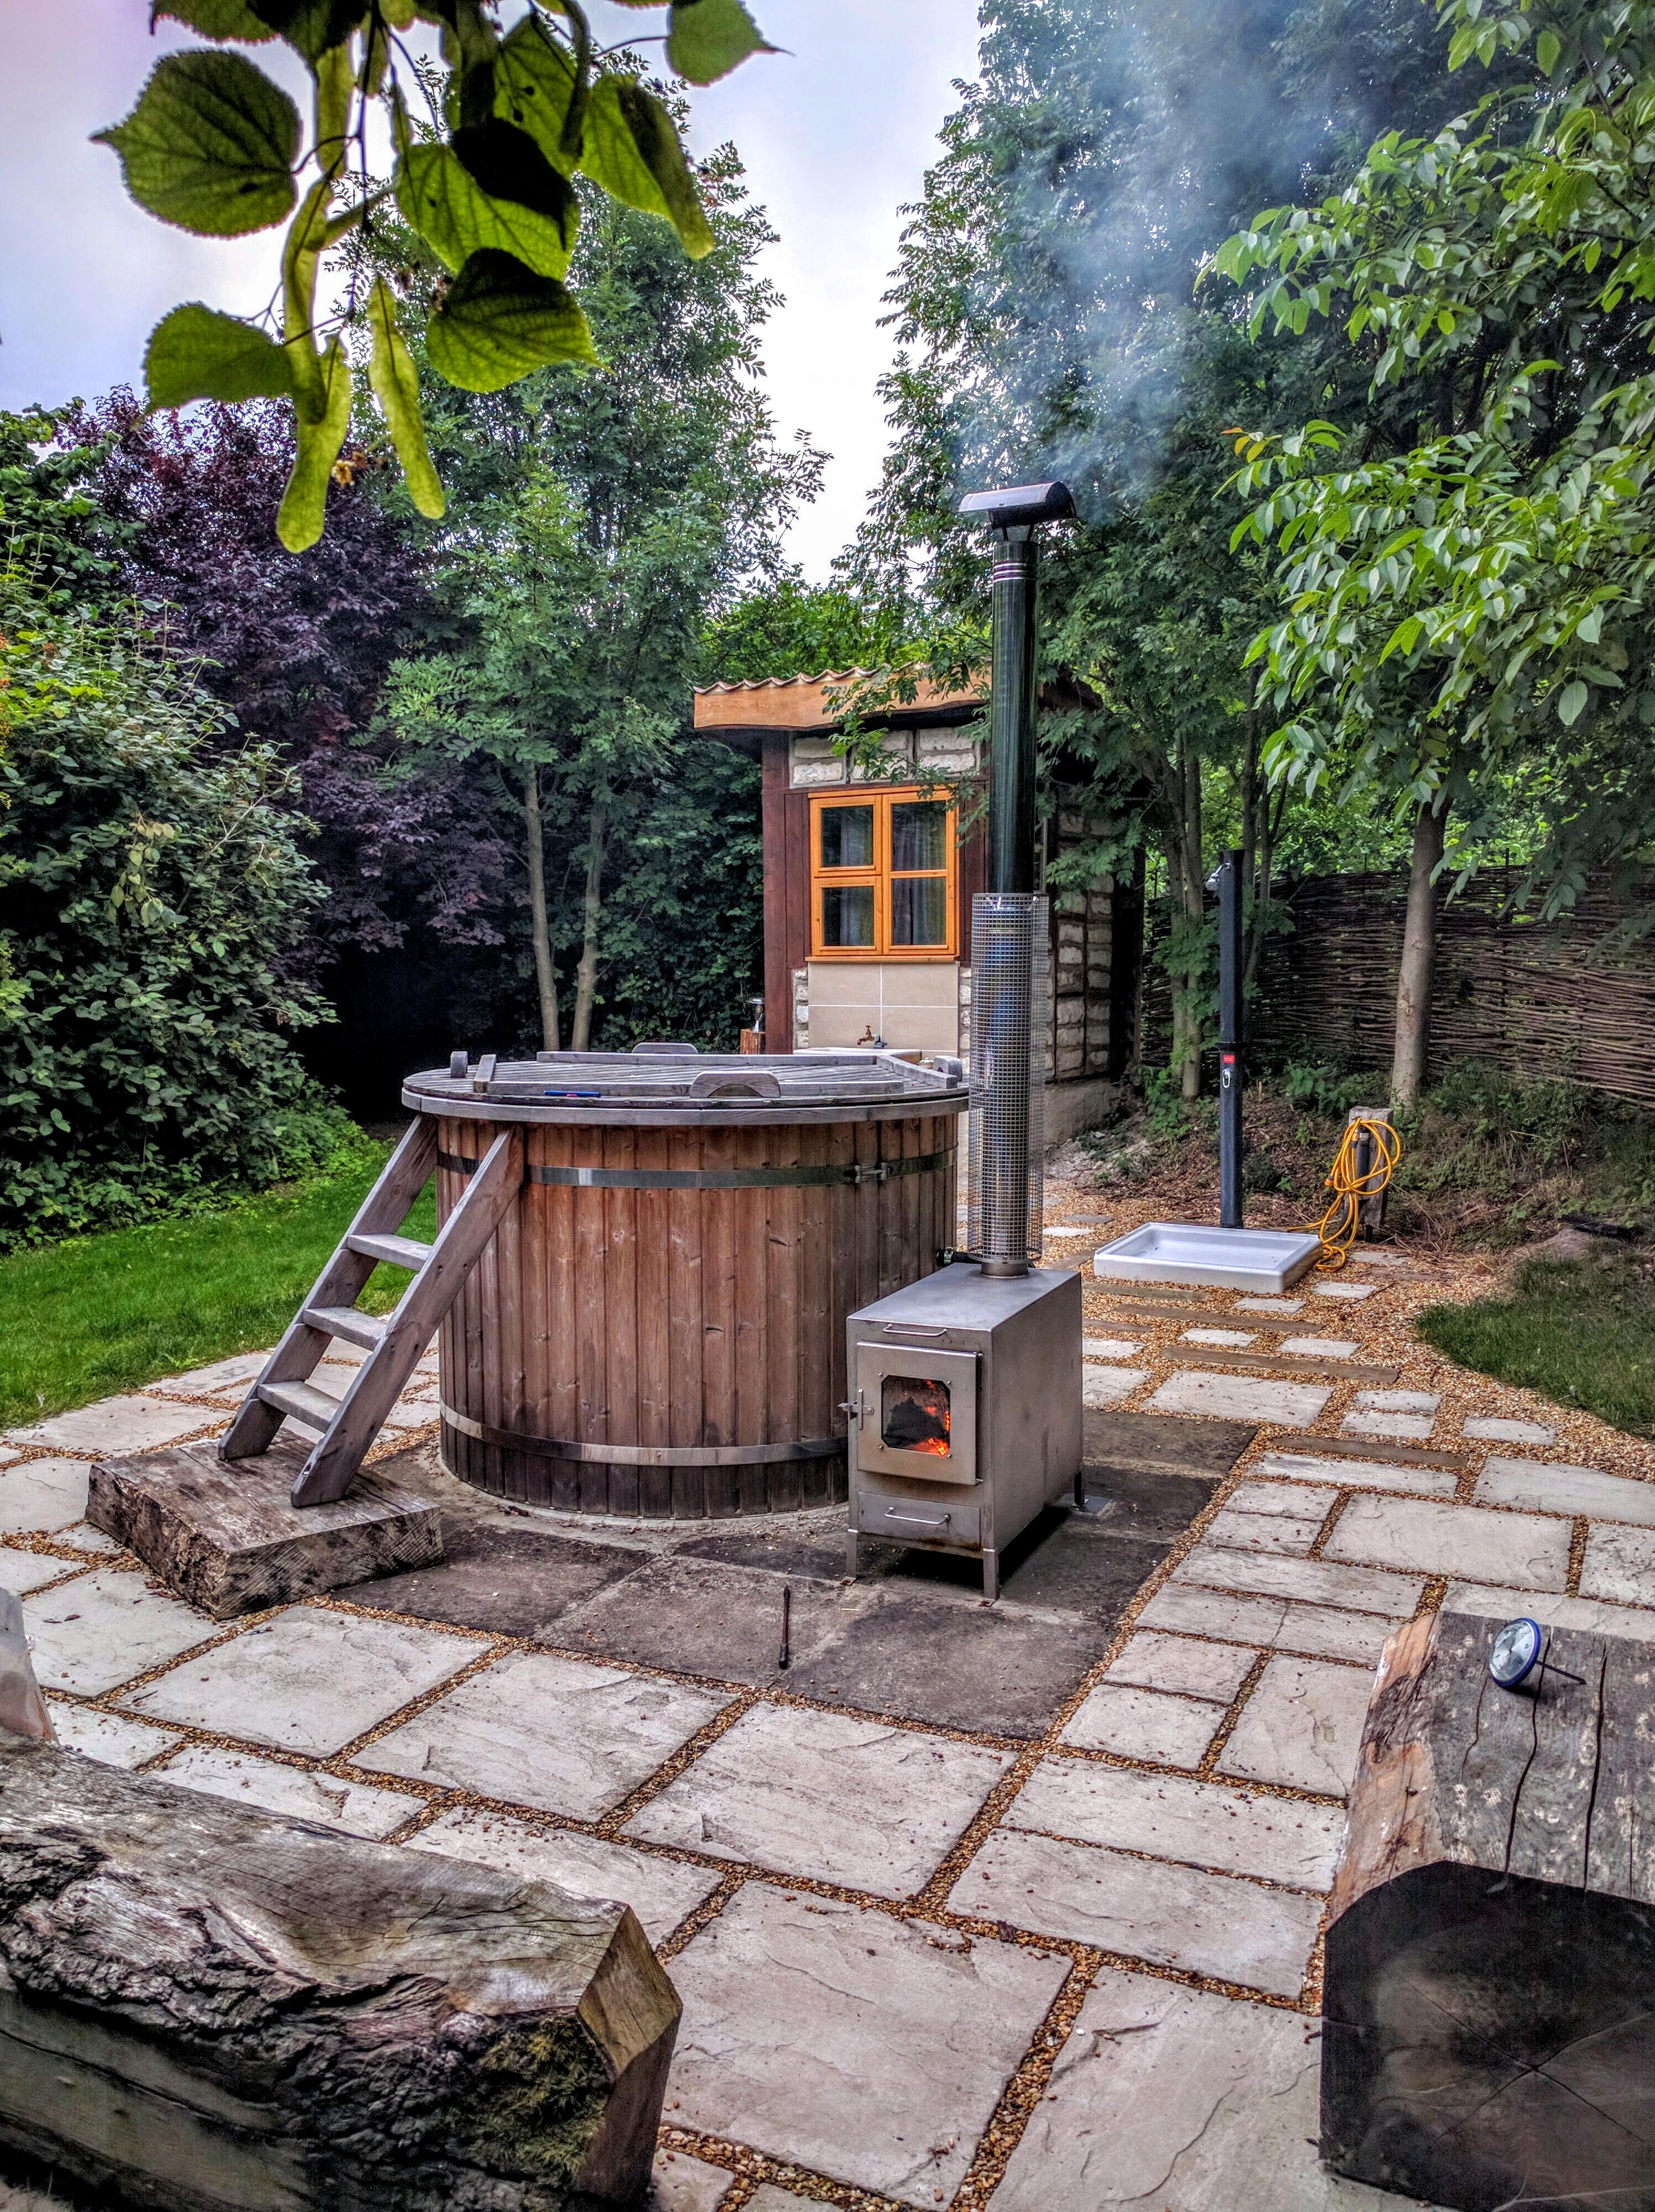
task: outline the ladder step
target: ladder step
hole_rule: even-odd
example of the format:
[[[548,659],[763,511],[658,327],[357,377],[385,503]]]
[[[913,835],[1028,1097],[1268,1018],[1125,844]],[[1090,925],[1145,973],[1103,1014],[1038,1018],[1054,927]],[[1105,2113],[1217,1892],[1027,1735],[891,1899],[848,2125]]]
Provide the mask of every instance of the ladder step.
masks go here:
[[[345,1240],[350,1251],[380,1262],[417,1271],[431,1257],[431,1245],[393,1234],[371,1234],[351,1232]]]
[[[353,1307],[326,1306],[307,1306],[302,1310],[301,1319],[311,1327],[368,1350],[375,1348],[385,1334],[385,1319],[358,1311]]]
[[[320,1432],[326,1430],[339,1410],[340,1401],[330,1394],[301,1381],[260,1382],[256,1385],[257,1396],[264,1404]]]

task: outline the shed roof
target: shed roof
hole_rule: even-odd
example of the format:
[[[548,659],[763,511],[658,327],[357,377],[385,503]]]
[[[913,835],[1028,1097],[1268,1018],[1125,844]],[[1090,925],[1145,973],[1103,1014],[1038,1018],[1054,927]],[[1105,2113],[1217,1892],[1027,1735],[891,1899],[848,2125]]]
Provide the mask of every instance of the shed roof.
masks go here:
[[[831,702],[831,695],[841,695],[855,682],[880,672],[855,668],[843,671],[697,687],[694,700],[694,727],[709,736],[761,731],[822,733],[837,727],[843,719],[843,708]],[[912,720],[964,720],[982,708],[984,700],[975,689],[933,684],[928,677],[918,678],[913,699],[884,712],[876,719],[898,725]]]

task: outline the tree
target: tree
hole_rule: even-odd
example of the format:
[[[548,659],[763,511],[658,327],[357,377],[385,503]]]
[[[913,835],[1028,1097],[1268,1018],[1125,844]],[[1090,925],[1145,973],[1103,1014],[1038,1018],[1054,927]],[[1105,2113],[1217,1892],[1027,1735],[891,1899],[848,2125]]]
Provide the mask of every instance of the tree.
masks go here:
[[[435,519],[445,497],[426,442],[417,371],[388,287],[350,285],[341,310],[328,318],[318,304],[328,255],[366,234],[388,197],[454,280],[428,299],[423,325],[429,364],[458,389],[490,392],[551,363],[596,364],[591,331],[579,300],[564,286],[582,210],[577,176],[623,205],[666,219],[692,257],[711,252],[714,239],[670,108],[639,77],[628,56],[598,49],[579,0],[536,4],[502,36],[494,0],[155,0],[155,10],[224,46],[283,41],[301,57],[313,80],[313,138],[301,157],[302,119],[289,96],[243,54],[194,48],[159,62],[131,115],[97,136],[119,155],[129,193],[153,215],[202,236],[241,236],[288,222],[280,264],[278,334],[193,302],[173,310],[150,336],[144,364],[150,406],[266,398],[291,404],[295,450],[277,525],[289,550],[303,551],[322,535],[329,484],[351,423],[353,383],[347,334],[359,330],[370,343],[369,382],[416,506]],[[665,46],[669,69],[691,83],[709,84],[767,46],[740,0],[671,0]],[[377,185],[366,171],[369,110],[383,107],[397,162],[391,186]],[[446,80],[413,62],[401,36],[419,21],[439,27]],[[415,136],[398,64],[402,62],[433,119],[429,135]]]
[[[900,614],[871,601],[842,582],[814,586],[806,585],[801,570],[792,566],[772,585],[747,593],[715,615],[703,635],[701,659],[702,681],[735,683],[888,668],[912,659],[915,643],[904,635]]]
[[[1312,782],[1343,756],[1363,781],[1402,789],[1416,805],[1414,862],[1392,1081],[1399,1098],[1416,1096],[1425,1064],[1437,875],[1448,805],[1474,805],[1537,757],[1549,763],[1550,835],[1535,867],[1551,908],[1572,901],[1591,862],[1630,855],[1655,831],[1655,774],[1647,738],[1655,708],[1646,613],[1654,554],[1655,386],[1646,302],[1655,295],[1655,203],[1646,152],[1655,14],[1562,1],[1542,13],[1522,0],[1443,0],[1454,65],[1476,59],[1494,80],[1476,104],[1431,136],[1383,135],[1343,190],[1311,207],[1269,210],[1220,249],[1217,270],[1253,289],[1252,327],[1303,334],[1314,317],[1335,318],[1385,410],[1351,424],[1318,419],[1289,436],[1244,438],[1239,489],[1257,501],[1239,534],[1278,550],[1286,611],[1251,648],[1279,723],[1266,749],[1274,774]]]
[[[807,446],[782,447],[750,365],[775,295],[751,265],[771,234],[761,211],[745,204],[739,161],[728,149],[701,173],[715,249],[689,263],[660,227],[600,198],[592,202],[576,264],[613,368],[589,378],[553,369],[480,402],[429,393],[432,438],[454,489],[450,512],[432,544],[432,592],[446,628],[395,669],[386,703],[388,721],[415,751],[470,763],[499,801],[512,792],[520,811],[542,1041],[556,1049],[563,1028],[556,959],[567,936],[579,940],[569,1042],[587,1048],[598,1003],[607,886],[678,769],[702,633],[715,610],[779,564],[779,536],[799,500],[813,495],[821,462]],[[579,891],[571,902],[547,878],[550,839],[578,856]]]

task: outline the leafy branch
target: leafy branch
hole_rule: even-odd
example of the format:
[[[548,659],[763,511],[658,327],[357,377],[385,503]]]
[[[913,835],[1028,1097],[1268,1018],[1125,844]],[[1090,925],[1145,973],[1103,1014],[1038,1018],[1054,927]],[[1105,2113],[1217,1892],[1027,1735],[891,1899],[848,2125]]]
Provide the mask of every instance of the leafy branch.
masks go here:
[[[293,406],[297,450],[277,523],[284,546],[302,551],[322,535],[327,489],[349,428],[353,392],[345,331],[359,325],[371,343],[369,381],[417,507],[435,519],[445,498],[428,449],[413,359],[383,277],[330,321],[318,317],[318,289],[327,259],[387,196],[447,272],[423,326],[431,367],[459,389],[490,392],[551,364],[599,365],[585,312],[564,283],[580,222],[577,173],[624,204],[664,218],[692,258],[715,245],[692,168],[666,106],[634,75],[596,51],[579,0],[538,3],[502,33],[496,0],[154,0],[151,16],[179,21],[221,48],[283,41],[304,59],[313,86],[309,148],[295,103],[245,54],[205,46],[167,56],[155,67],[131,115],[97,136],[119,155],[130,196],[160,219],[204,237],[240,237],[285,222],[277,329],[193,302],[173,309],[150,334],[144,364],[149,407],[172,410],[194,400],[287,399]],[[767,46],[741,0],[670,0],[665,52],[671,69],[692,84],[709,84]],[[399,76],[399,60],[417,75],[400,36],[421,21],[438,27],[447,75],[433,137],[415,138]],[[386,191],[349,176],[350,149],[365,147],[368,111],[378,104],[387,115],[396,167]]]

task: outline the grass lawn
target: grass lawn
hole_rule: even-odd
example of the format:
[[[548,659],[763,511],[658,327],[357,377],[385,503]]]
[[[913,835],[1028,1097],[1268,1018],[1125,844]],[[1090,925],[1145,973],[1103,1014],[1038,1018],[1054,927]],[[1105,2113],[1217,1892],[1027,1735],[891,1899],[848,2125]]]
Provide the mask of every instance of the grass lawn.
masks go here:
[[[1533,1261],[1518,1270],[1510,1297],[1429,1308],[1417,1318],[1417,1332],[1425,1340],[1460,1364],[1507,1383],[1531,1388],[1563,1405],[1584,1408],[1623,1431],[1640,1436],[1655,1435],[1655,1298],[1646,1263],[1628,1256],[1570,1264]]]
[[[0,1258],[0,1426],[14,1426],[214,1360],[272,1344],[291,1318],[376,1176],[387,1148],[362,1153],[339,1171],[277,1188],[220,1212],[76,1239]],[[405,1271],[380,1267],[362,1303],[372,1310],[386,1310],[408,1279]],[[428,1239],[435,1234],[435,1196],[429,1186],[409,1218],[410,1233]]]

